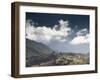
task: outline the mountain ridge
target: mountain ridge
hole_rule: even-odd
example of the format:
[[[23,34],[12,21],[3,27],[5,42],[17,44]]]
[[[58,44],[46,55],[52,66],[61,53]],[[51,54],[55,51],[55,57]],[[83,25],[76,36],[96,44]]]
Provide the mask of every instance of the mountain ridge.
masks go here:
[[[32,40],[26,39],[26,65],[29,66],[29,65],[41,62],[45,60],[48,60],[49,59],[49,55],[53,52],[53,50],[47,46],[43,44]]]

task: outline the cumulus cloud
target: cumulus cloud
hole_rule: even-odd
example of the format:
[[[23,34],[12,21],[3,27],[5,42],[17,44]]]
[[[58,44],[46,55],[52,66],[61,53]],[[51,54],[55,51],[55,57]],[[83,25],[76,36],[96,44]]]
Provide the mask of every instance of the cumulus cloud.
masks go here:
[[[29,20],[28,20],[27,24],[28,26],[26,28],[26,36],[27,34],[26,38],[28,38],[32,40],[35,40],[41,42],[47,41],[45,42],[56,41],[65,41],[65,38],[70,34],[71,30],[70,26],[69,28],[68,25],[68,21],[59,20],[59,26],[57,25],[54,26],[53,29],[49,27],[44,26],[40,26],[36,27],[33,25],[32,26]],[[59,28],[58,30],[56,29]]]
[[[27,20],[26,25],[26,38],[37,41],[38,42],[40,42],[47,45],[51,48],[56,51],[65,52],[73,52],[78,53],[82,52],[87,53],[89,52],[89,33],[87,28],[86,28],[76,31],[69,26],[69,21],[67,20],[65,21],[61,19],[62,20],[58,20],[58,24],[55,24],[53,27],[53,28],[46,26],[35,26],[35,23],[33,21],[29,20]]]

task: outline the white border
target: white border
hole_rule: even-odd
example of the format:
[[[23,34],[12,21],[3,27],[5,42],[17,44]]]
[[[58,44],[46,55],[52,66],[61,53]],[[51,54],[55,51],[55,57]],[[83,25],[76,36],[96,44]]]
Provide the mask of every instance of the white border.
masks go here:
[[[19,69],[20,72],[18,73],[23,74],[33,74],[44,73],[48,73],[63,72],[69,72],[78,71],[82,71],[95,70],[95,14],[94,10],[79,9],[63,8],[42,7],[34,6],[35,7],[31,6],[20,6],[20,14],[19,12],[20,16],[19,15],[20,19],[20,27],[19,25],[20,29],[20,45],[19,58],[20,62],[19,60],[20,67],[19,65],[20,69],[19,67],[20,71]],[[45,67],[34,67],[26,68],[25,65],[25,45],[26,47],[25,42],[25,18],[26,20],[25,16],[25,12],[35,12],[50,13],[57,13],[61,14],[59,13],[63,14],[61,13],[66,14],[76,14],[81,15],[79,14],[83,15],[81,14],[86,15],[90,15],[90,54],[91,52],[90,57],[90,64],[88,65],[74,65],[70,66],[72,65],[64,66],[55,66],[51,67],[53,66]]]

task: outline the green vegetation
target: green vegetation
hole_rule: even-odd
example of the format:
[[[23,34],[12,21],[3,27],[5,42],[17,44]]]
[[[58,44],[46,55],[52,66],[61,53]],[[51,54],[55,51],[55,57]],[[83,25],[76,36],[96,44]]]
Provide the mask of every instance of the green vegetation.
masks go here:
[[[40,55],[42,56],[38,58],[40,59],[36,59],[40,62],[38,63],[30,65],[33,66],[50,66],[63,65],[76,65],[89,64],[89,57],[86,56],[88,55],[78,54],[72,53],[74,54],[70,53],[72,54],[67,53],[69,54],[65,53],[61,53],[63,54],[57,53],[53,54],[48,55],[48,56],[49,57],[45,56]]]
[[[26,39],[26,67],[39,66],[49,66],[64,65],[76,65],[85,64],[89,64],[89,52],[88,54],[80,53],[67,53],[61,52],[59,53],[54,51],[47,46],[41,43],[40,43]]]

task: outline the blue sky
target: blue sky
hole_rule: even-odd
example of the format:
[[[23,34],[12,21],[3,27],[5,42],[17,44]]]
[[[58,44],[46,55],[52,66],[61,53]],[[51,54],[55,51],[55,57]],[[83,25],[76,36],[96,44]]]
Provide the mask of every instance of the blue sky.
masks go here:
[[[28,13],[27,11],[26,16],[26,38],[37,41],[38,42],[40,42],[48,46],[54,50],[56,51],[63,52],[67,52],[82,53],[80,52],[85,53],[89,53],[89,16],[87,15],[79,15],[75,14],[77,15],[69,14],[59,14],[43,13]]]
[[[58,20],[63,19],[64,21],[67,20],[69,21],[69,25],[72,29],[73,28],[77,25],[79,26],[78,29],[85,28],[89,29],[89,15],[78,15],[64,14],[57,14],[43,13],[31,13],[27,12],[26,15],[26,20],[30,19],[31,20],[35,22],[36,24],[37,22],[39,26],[43,26],[52,27],[56,24],[58,24]]]

